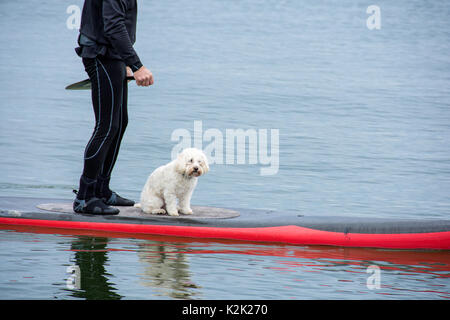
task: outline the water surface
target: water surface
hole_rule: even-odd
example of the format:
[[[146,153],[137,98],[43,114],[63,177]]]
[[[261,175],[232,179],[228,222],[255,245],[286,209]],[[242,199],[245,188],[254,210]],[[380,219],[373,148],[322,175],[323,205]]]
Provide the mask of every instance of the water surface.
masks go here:
[[[21,228],[12,231],[0,230],[0,247],[5,248],[16,248],[13,253],[1,249],[0,279],[1,299],[214,299],[230,300],[251,299],[257,300],[286,299],[450,299],[450,256],[449,252],[427,251],[422,252],[312,246],[266,245],[227,241],[199,241],[194,239],[148,236],[139,239],[93,235],[51,234],[49,230]],[[373,288],[374,282],[368,278],[374,274],[366,271],[374,266],[380,267],[380,288]],[[78,273],[71,272],[78,267]],[[76,275],[80,281],[73,281]]]

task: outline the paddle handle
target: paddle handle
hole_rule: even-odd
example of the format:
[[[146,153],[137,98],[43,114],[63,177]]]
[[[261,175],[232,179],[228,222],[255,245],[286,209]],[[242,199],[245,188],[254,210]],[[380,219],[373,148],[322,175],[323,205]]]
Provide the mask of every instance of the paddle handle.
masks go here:
[[[86,90],[91,89],[91,83],[90,79],[86,79],[84,80],[79,82],[66,86],[65,90]],[[127,76],[126,78],[126,82],[127,81],[135,80],[136,79],[132,76]]]

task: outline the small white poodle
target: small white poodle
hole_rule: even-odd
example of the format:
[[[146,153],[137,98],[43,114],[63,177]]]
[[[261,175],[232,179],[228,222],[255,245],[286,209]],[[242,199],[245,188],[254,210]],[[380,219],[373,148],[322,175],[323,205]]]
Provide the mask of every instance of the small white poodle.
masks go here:
[[[194,148],[187,148],[182,151],[175,160],[154,170],[152,174],[148,177],[147,181],[141,193],[140,203],[134,205],[139,207],[146,213],[159,214],[163,214],[167,213],[172,216],[178,216],[179,212],[183,214],[193,214],[192,210],[190,206],[190,201],[199,176],[203,175],[209,171],[209,167],[207,158],[201,150]]]

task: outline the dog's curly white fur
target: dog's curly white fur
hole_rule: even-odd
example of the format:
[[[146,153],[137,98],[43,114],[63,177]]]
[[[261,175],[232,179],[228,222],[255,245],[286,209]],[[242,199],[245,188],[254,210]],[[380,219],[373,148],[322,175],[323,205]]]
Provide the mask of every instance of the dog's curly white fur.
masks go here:
[[[140,203],[136,204],[135,207],[139,207],[146,213],[159,214],[163,214],[167,213],[172,216],[178,216],[179,213],[186,214],[193,214],[190,204],[190,200],[197,183],[198,177],[205,174],[209,171],[209,167],[207,158],[201,150],[194,148],[187,148],[182,151],[176,159],[165,165],[158,168],[149,176],[145,185],[141,193]]]

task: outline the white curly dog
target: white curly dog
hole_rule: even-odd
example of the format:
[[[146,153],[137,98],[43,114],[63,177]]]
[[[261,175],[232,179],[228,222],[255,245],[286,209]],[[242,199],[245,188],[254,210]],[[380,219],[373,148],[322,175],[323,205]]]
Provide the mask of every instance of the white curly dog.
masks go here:
[[[175,160],[154,170],[147,180],[141,193],[140,203],[134,205],[140,208],[146,213],[157,214],[163,214],[167,213],[172,216],[178,216],[179,213],[186,214],[192,214],[193,212],[190,206],[190,200],[197,183],[198,177],[205,174],[209,171],[209,167],[207,158],[201,150],[194,148],[187,148],[182,151]]]

